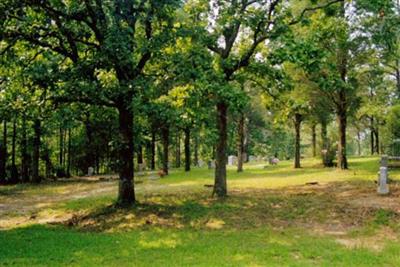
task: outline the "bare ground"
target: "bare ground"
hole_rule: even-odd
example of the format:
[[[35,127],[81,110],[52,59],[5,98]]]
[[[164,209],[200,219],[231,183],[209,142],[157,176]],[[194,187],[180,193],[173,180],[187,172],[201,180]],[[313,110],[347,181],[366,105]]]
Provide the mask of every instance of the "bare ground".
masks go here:
[[[232,188],[228,199],[221,201],[210,198],[210,189],[197,184],[197,190],[193,187],[187,187],[188,191],[182,194],[182,185],[164,185],[154,181],[148,181],[136,185],[136,191],[142,194],[140,198],[143,203],[133,209],[117,210],[110,206],[89,208],[85,210],[71,211],[60,210],[55,207],[67,201],[105,196],[113,196],[117,190],[117,181],[115,177],[100,177],[96,176],[46,184],[35,191],[23,188],[7,191],[0,191],[0,230],[36,223],[59,223],[89,231],[122,231],[134,228],[152,226],[176,228],[189,227],[211,229],[240,229],[269,226],[280,229],[288,227],[296,227],[316,234],[333,236],[337,242],[350,248],[363,247],[379,251],[388,240],[398,241],[400,224],[400,183],[390,184],[391,193],[387,196],[379,196],[376,192],[376,185],[372,182],[363,181],[357,182],[340,182],[311,185],[293,186],[277,189],[254,189]],[[381,223],[373,235],[355,236],[351,233],[377,221]]]

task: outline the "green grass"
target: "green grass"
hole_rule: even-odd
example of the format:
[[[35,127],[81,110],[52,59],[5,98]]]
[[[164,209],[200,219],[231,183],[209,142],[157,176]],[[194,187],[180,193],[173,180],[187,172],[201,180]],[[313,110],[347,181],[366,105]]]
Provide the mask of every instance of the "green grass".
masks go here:
[[[397,266],[400,261],[399,244],[388,244],[384,251],[378,253],[363,249],[347,249],[328,238],[311,236],[295,230],[273,231],[266,229],[235,231],[208,231],[163,229],[137,230],[122,234],[90,233],[84,233],[57,227],[35,226],[1,233],[0,264],[4,265],[35,266],[183,266]]]
[[[393,185],[394,194],[388,198],[376,198],[374,181],[378,167],[378,157],[350,158],[351,169],[347,171],[321,168],[317,160],[304,160],[302,169],[294,170],[291,162],[282,162],[277,166],[263,167],[267,164],[248,164],[244,173],[237,173],[234,168],[229,168],[228,173],[230,196],[223,201],[210,198],[211,189],[203,186],[213,182],[213,170],[195,168],[189,173],[174,169],[169,176],[155,181],[144,181],[138,188],[139,205],[133,209],[117,210],[112,205],[116,193],[56,203],[46,209],[77,215],[66,224],[50,225],[34,225],[18,228],[0,230],[0,266],[400,266],[400,212],[386,207],[356,206],[353,201],[358,198],[367,203],[367,198],[382,203],[398,201],[399,189]],[[22,194],[31,197],[41,194],[41,189],[48,196],[62,192],[67,188],[73,188],[74,184],[49,183],[37,188],[26,185],[1,188],[0,195],[3,199]],[[311,188],[304,183],[316,181],[320,184]],[[397,178],[400,171],[391,171],[391,178]],[[90,184],[79,185],[89,190]]]

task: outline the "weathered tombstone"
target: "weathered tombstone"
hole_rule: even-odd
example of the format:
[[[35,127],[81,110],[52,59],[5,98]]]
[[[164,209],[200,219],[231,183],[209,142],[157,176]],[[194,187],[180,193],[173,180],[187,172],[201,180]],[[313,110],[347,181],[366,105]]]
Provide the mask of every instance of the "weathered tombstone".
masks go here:
[[[237,163],[237,157],[233,155],[229,156],[228,157],[228,165],[231,166],[236,165]]]
[[[388,178],[388,167],[380,167],[380,169],[378,177],[378,188],[377,190],[378,194],[383,195],[385,195],[389,193]]]
[[[249,156],[249,161],[252,162],[254,162],[256,159],[256,157],[252,155]]]
[[[198,167],[199,167],[201,168],[205,166],[205,162],[202,160],[198,160]]]
[[[87,175],[90,176],[92,176],[94,173],[94,168],[92,167],[88,167],[88,171]]]

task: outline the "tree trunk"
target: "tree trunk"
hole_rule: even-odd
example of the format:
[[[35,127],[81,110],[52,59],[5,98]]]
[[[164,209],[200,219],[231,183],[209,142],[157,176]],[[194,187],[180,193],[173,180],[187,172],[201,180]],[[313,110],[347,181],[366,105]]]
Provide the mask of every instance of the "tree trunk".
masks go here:
[[[400,60],[398,59],[396,59],[396,67],[395,74],[396,80],[397,92],[397,96],[399,100],[400,98]]]
[[[155,152],[156,144],[156,136],[155,129],[152,129],[151,147],[151,170],[155,171],[155,158],[156,150]]]
[[[28,182],[29,180],[29,155],[27,149],[27,141],[26,122],[26,115],[24,112],[22,119],[22,130],[21,149],[21,154],[22,158],[21,167],[21,176],[22,182]]]
[[[184,131],[185,136],[184,139],[184,143],[185,161],[185,170],[186,172],[190,171],[191,165],[191,161],[190,144],[190,129],[188,126]]]
[[[194,164],[197,168],[199,165],[199,157],[198,153],[199,149],[199,140],[198,140],[199,138],[197,132],[194,137]]]
[[[177,131],[176,142],[176,168],[180,168],[181,166],[181,146],[180,142],[181,144],[180,135],[181,135],[179,130]]]
[[[95,150],[93,143],[93,134],[94,130],[91,122],[89,116],[88,116],[85,122],[86,138],[86,146],[85,150],[86,154],[86,162],[85,171],[87,172],[89,167],[95,167],[95,161],[96,157]],[[133,125],[133,123],[130,124]],[[132,132],[132,130],[129,131]]]
[[[321,121],[321,148],[322,162],[324,167],[330,167],[331,163],[329,159],[328,158],[328,153],[330,153],[328,145],[327,128],[327,122],[325,121]]]
[[[338,150],[338,160],[337,167],[343,169],[348,169],[348,165],[346,153],[346,138],[347,116],[347,111],[348,105],[347,101],[346,88],[340,87],[338,91],[338,102],[336,107],[336,111],[338,124],[339,137]],[[338,71],[340,75],[341,79],[343,83],[347,83],[348,53],[348,44],[347,40],[338,40],[337,61]],[[340,18],[345,19],[345,5],[344,0],[341,4]]]
[[[226,157],[227,142],[227,105],[220,101],[217,105],[217,120],[218,136],[218,140],[216,150],[215,173],[215,180],[214,184],[213,195],[215,194],[219,197],[225,197],[227,194],[226,168],[227,156]]]
[[[62,167],[63,167],[63,154],[64,144],[64,140],[63,136],[64,138],[63,129],[61,125],[60,124],[59,133],[59,166]]]
[[[135,195],[133,179],[134,179],[134,166],[133,157],[134,153],[133,138],[133,115],[129,108],[125,107],[121,107],[118,109],[119,113],[119,137],[120,141],[119,148],[119,164],[120,162],[119,171],[119,185],[118,198],[117,202],[119,206],[127,206],[132,205],[135,201]]]
[[[375,131],[374,128],[374,121],[373,117],[370,117],[370,143],[371,155],[374,155],[375,149],[374,132]]]
[[[18,171],[16,164],[16,145],[17,131],[17,127],[16,123],[17,118],[15,117],[14,116],[13,125],[12,144],[12,150],[11,157],[12,155],[11,174],[9,183],[14,184],[18,183],[19,178]]]
[[[337,114],[338,125],[339,129],[339,133],[338,152],[338,160],[337,167],[343,169],[348,169],[348,165],[346,153],[346,129],[347,119],[346,112],[343,110]]]
[[[168,175],[169,169],[168,162],[169,164],[169,128],[170,127],[166,126],[161,129],[162,141],[163,148],[162,161],[162,169],[165,175]]]
[[[72,144],[71,137],[71,128],[69,128],[68,131],[68,147],[67,162],[66,175],[68,178],[71,177],[71,169],[70,171],[71,165],[71,160],[72,158],[71,151],[72,153],[71,148]]]
[[[34,124],[34,132],[33,147],[32,168],[32,182],[35,183],[39,183],[41,182],[41,178],[39,174],[39,161],[40,157],[41,133],[41,123],[40,119],[35,119]]]
[[[141,144],[138,146],[137,159],[137,164],[140,165],[138,164],[143,164],[143,146]]]
[[[237,172],[243,172],[243,167],[244,149],[244,116],[242,112],[240,115],[240,118],[238,124],[238,130],[237,149],[237,154],[238,159]]]
[[[312,155],[315,159],[316,155],[316,125],[314,122],[311,128],[312,132]]]
[[[1,144],[0,145],[0,184],[5,184],[6,182],[6,172],[7,152],[7,124],[6,120],[4,120],[3,125],[3,139]]]
[[[300,131],[301,129],[302,115],[297,113],[296,112],[294,121],[295,131],[295,155],[294,168],[301,168],[300,161],[301,152],[300,149]]]
[[[375,150],[376,154],[378,154],[379,156],[380,150],[380,145],[379,130],[378,123],[377,121],[377,125],[376,125],[374,133],[375,137]]]

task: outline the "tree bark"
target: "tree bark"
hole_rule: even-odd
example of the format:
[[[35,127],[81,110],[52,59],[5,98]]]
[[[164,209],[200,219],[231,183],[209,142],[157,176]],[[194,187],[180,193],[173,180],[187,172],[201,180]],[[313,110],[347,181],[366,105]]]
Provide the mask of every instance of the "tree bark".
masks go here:
[[[189,127],[186,127],[184,131],[185,136],[184,139],[184,143],[185,161],[185,170],[186,172],[190,171],[191,167],[191,160],[190,143],[190,136],[191,132]]]
[[[340,87],[337,93],[338,99],[336,109],[338,125],[339,136],[338,149],[338,160],[337,167],[343,169],[348,169],[348,165],[346,153],[346,138],[347,116],[347,112],[348,106],[347,101],[346,88]],[[343,83],[347,83],[348,54],[347,39],[345,40],[338,40],[337,62],[338,70],[341,79]],[[345,19],[345,3],[341,1],[341,9],[340,14],[341,18]]]
[[[0,184],[5,184],[6,182],[6,172],[7,152],[7,123],[5,119],[3,122],[3,135],[2,142],[0,145]]]
[[[330,163],[328,159],[329,148],[328,146],[327,127],[327,122],[325,121],[321,121],[321,148],[322,162],[324,167],[329,167],[330,165]]]
[[[151,170],[155,171],[155,158],[156,150],[155,152],[156,144],[156,136],[155,129],[152,129],[152,131],[151,136],[152,134],[151,143]]]
[[[177,130],[176,143],[176,153],[175,158],[176,156],[176,168],[180,168],[181,166],[181,140],[180,135],[181,135],[179,130]]]
[[[32,182],[35,183],[39,183],[41,182],[41,178],[39,174],[39,163],[40,155],[41,135],[41,123],[40,119],[35,119],[34,124],[34,132],[33,147],[32,168]]]
[[[218,140],[216,148],[215,175],[215,180],[214,184],[213,195],[216,194],[219,198],[227,196],[226,166],[227,158],[226,154],[227,144],[227,105],[220,101],[217,105],[217,120],[218,136]]]
[[[17,129],[17,119],[18,118],[14,117],[13,124],[12,143],[12,151],[11,156],[12,160],[11,169],[10,181],[8,181],[12,184],[14,184],[18,183],[19,178],[18,171],[16,164],[16,147]]]
[[[380,150],[380,145],[379,130],[378,123],[377,121],[377,125],[376,125],[374,133],[375,137],[375,150],[376,154],[378,154],[379,156]]]
[[[339,133],[338,154],[338,162],[337,164],[338,168],[344,169],[348,169],[348,165],[346,153],[346,136],[347,118],[345,110],[343,110],[337,114],[338,125],[339,129]]]
[[[314,122],[311,128],[312,132],[312,155],[315,159],[316,155],[316,141],[317,143],[316,138],[316,125]]]
[[[165,175],[168,175],[169,169],[168,162],[169,164],[169,128],[168,126],[164,126],[161,130],[162,140],[163,149],[162,164],[162,169]]]
[[[373,117],[370,117],[370,143],[371,155],[374,155],[375,149],[374,132],[375,131],[374,126],[374,121]]]
[[[59,166],[62,167],[63,167],[63,158],[64,152],[63,154],[64,146],[64,138],[63,129],[61,125],[60,124],[59,133]]]
[[[125,107],[119,107],[119,137],[120,141],[119,148],[119,164],[120,162],[119,171],[119,185],[117,205],[122,206],[127,206],[132,205],[135,201],[135,195],[133,179],[134,179],[134,166],[133,157],[134,153],[133,138],[133,115],[129,108]]]
[[[295,132],[295,153],[294,168],[301,168],[300,161],[301,152],[300,149],[300,131],[301,129],[302,115],[297,113],[296,112],[294,120]]]
[[[71,161],[72,157],[71,152],[72,154],[71,148],[72,144],[71,137],[71,128],[69,128],[68,131],[68,147],[67,162],[66,175],[68,178],[71,177]]]
[[[24,112],[22,119],[22,130],[21,149],[21,154],[22,158],[21,167],[21,176],[22,182],[28,182],[29,180],[29,155],[27,149],[27,141],[26,122],[26,115]]]
[[[138,164],[143,164],[143,147],[140,143],[138,146],[137,159],[137,164],[140,165]]]
[[[199,138],[197,132],[194,137],[194,164],[197,168],[199,165],[199,153],[198,155],[199,147],[199,140],[198,140]]]
[[[243,172],[243,168],[244,150],[244,121],[245,119],[243,113],[241,113],[240,116],[238,124],[238,130],[237,149],[237,154],[238,159],[237,172]]]

